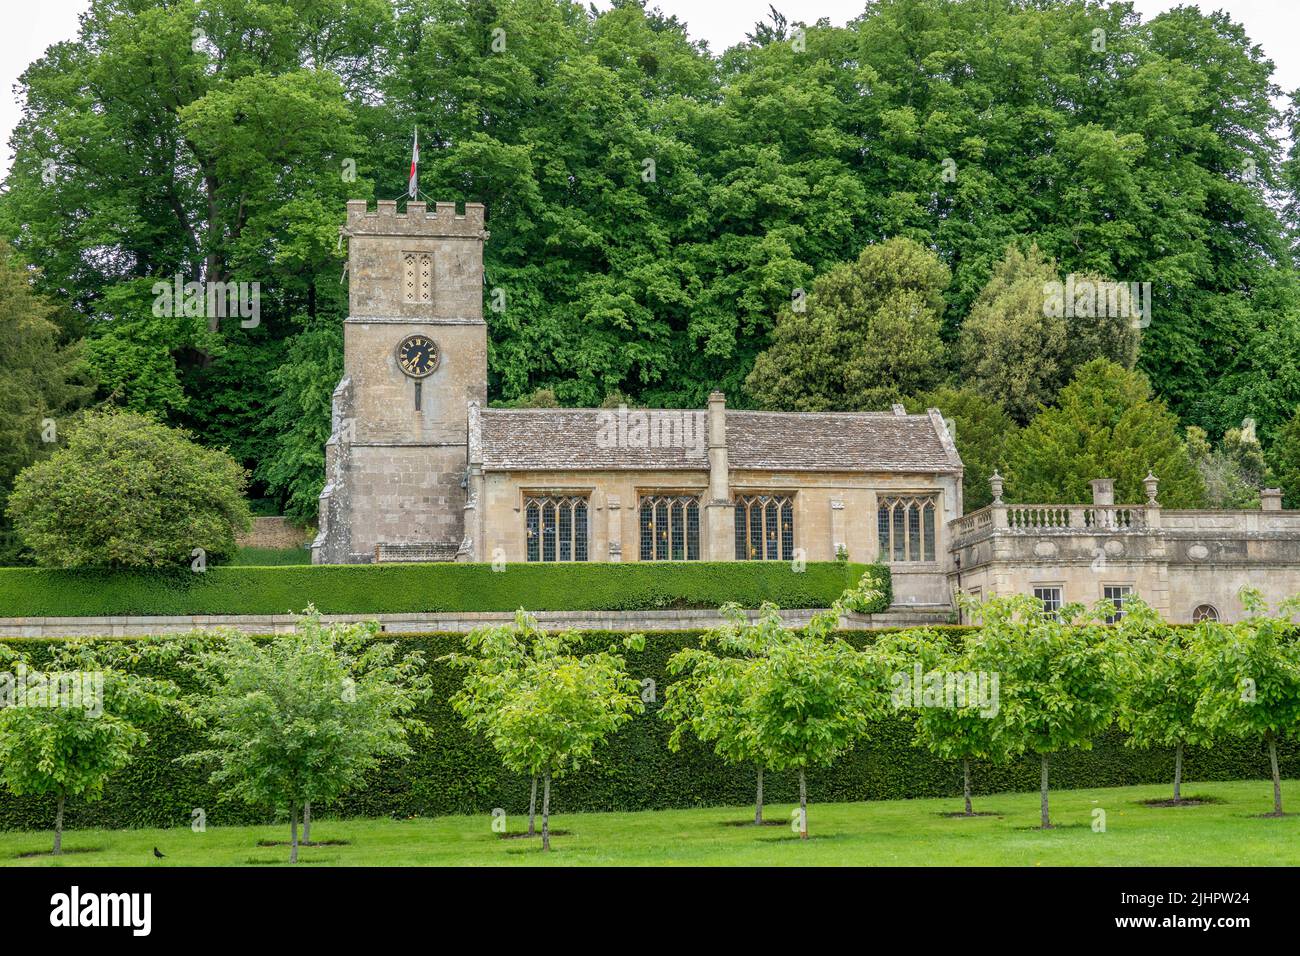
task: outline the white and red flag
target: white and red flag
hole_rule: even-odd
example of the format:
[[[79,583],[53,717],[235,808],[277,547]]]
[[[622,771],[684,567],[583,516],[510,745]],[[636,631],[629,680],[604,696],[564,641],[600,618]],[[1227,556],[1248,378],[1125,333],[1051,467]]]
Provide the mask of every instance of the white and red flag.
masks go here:
[[[418,198],[418,168],[419,158],[418,135],[418,128],[416,128],[413,143],[413,150],[409,174],[408,197],[414,199]]]

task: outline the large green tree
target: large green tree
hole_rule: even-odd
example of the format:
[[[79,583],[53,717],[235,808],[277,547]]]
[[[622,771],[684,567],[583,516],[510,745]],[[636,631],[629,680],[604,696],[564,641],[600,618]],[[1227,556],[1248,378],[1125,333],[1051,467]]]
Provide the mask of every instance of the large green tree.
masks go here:
[[[1163,402],[1153,396],[1145,375],[1098,358],[1080,368],[1073,381],[1060,392],[1057,406],[1043,409],[1032,422],[1015,435],[1007,450],[1006,488],[1009,500],[1022,502],[1075,503],[1091,501],[1090,480],[1113,477],[1117,502],[1137,503],[1145,501],[1143,481],[1149,472],[1160,479],[1159,501],[1167,507],[1197,507],[1201,501],[1204,487],[1178,431],[1178,421]]]
[[[1010,245],[973,304],[963,324],[960,339],[960,365],[963,382],[1001,404],[1018,422],[1026,422],[1042,404],[1050,404],[1078,367],[1101,356],[1131,368],[1138,357],[1138,322],[1130,315],[1097,315],[1106,311],[1096,300],[1077,310],[1073,301],[1066,303],[1066,287],[1053,262],[1048,261],[1034,245],[1026,253]],[[1107,280],[1095,275],[1077,276],[1078,284],[1088,283],[1094,292]],[[1054,283],[1060,286],[1055,304],[1049,289]]]
[[[9,245],[0,241],[0,563],[16,559],[19,549],[8,520],[2,514],[16,475],[36,459],[53,451],[70,423],[68,415],[90,396],[93,389],[79,345],[65,345],[54,303],[32,291],[32,271],[25,268]]]
[[[0,230],[42,271],[37,290],[66,300],[89,324],[85,353],[115,401],[189,427],[207,444],[227,447],[292,514],[312,514],[345,302],[337,235],[345,198],[403,195],[412,127],[421,129],[421,189],[431,197],[486,202],[492,237],[486,248],[491,399],[509,402],[548,388],[562,404],[595,404],[617,390],[638,404],[699,405],[713,387],[745,399],[744,385],[794,292],[887,240],[912,239],[952,271],[938,313],[950,345],[1011,244],[1034,242],[1059,272],[1151,283],[1154,306],[1138,363],[1172,411],[1215,436],[1253,415],[1266,447],[1300,400],[1300,299],[1293,262],[1296,154],[1288,156],[1268,60],[1230,16],[1181,6],[1144,22],[1125,4],[882,0],[844,27],[774,20],[728,51],[709,51],[675,19],[630,0],[597,11],[566,0],[129,0],[94,0],[76,37],[52,47],[20,77],[21,120],[13,137],[15,160],[0,201]],[[899,351],[892,365],[854,355],[845,370],[880,375],[881,385],[811,381],[813,395],[874,402],[931,387],[928,311],[903,308],[879,316],[876,344]],[[260,327],[154,316],[148,307],[151,282],[174,276],[255,280],[263,285]],[[1049,357],[1038,346],[1017,358],[1026,369]]]
[[[938,383],[944,365],[939,321],[950,273],[935,254],[911,239],[897,238],[865,248],[853,263],[837,266],[816,279],[806,301],[779,314],[770,348],[758,357],[745,386],[763,407],[813,411],[836,410],[875,410]]]

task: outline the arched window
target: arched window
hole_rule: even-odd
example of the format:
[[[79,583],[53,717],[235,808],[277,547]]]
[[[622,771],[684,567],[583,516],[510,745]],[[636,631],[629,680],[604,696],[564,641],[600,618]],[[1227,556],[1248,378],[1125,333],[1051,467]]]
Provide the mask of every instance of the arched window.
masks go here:
[[[917,496],[882,496],[878,502],[879,560],[886,562],[915,562],[936,560],[936,536],[937,502],[935,496]]]
[[[700,560],[699,524],[699,496],[662,494],[641,496],[639,505],[640,527],[640,560]]]
[[[528,561],[586,561],[588,557],[588,500],[581,496],[543,496],[526,498],[524,504]]]
[[[792,560],[794,556],[794,523],[792,497],[779,495],[755,494],[735,498],[735,556],[737,560]]]
[[[1216,622],[1220,620],[1219,613],[1215,607],[1209,604],[1201,604],[1196,607],[1192,614],[1192,623],[1200,623],[1204,621],[1209,621]]]

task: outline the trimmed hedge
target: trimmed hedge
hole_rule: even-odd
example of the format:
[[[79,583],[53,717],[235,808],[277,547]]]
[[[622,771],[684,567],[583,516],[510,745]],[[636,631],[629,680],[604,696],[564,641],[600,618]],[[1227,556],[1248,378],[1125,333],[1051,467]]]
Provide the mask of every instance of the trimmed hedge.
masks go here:
[[[786,562],[648,562],[644,563],[586,563],[508,564],[502,572],[487,564],[458,563],[257,567],[213,567],[202,573],[183,571],[163,573],[57,570],[33,568],[0,568],[0,617],[47,617],[297,613],[311,603],[326,614],[512,611],[522,606],[534,611],[597,611],[716,608],[731,600],[750,608],[770,600],[785,608],[826,608],[871,570],[884,597],[877,611],[891,603],[890,574],[885,566],[837,562],[808,563],[801,573]]]
[[[528,780],[506,772],[485,740],[470,735],[446,703],[464,674],[440,663],[429,664],[436,691],[421,713],[433,731],[431,738],[413,740],[416,751],[408,761],[386,763],[366,784],[333,805],[313,808],[316,815],[412,817],[460,813],[487,813],[499,806],[511,814],[527,813]],[[678,754],[667,749],[670,726],[652,706],[597,751],[601,764],[558,779],[552,797],[556,811],[622,811],[716,805],[745,805],[753,800],[753,773],[726,765],[691,738]],[[69,801],[67,827],[188,826],[193,808],[204,808],[212,825],[272,822],[272,814],[237,804],[221,804],[202,770],[176,764],[173,758],[199,748],[201,736],[173,716],[149,726],[150,742],[108,785],[102,802]],[[911,745],[911,723],[898,717],[882,721],[871,736],[829,769],[809,772],[809,796],[817,802],[951,796],[961,794],[961,769]],[[1056,789],[1173,782],[1173,751],[1135,751],[1123,746],[1123,736],[1113,730],[1098,737],[1092,751],[1072,751],[1052,758],[1051,784]],[[1228,739],[1209,749],[1190,748],[1185,757],[1185,780],[1266,779],[1269,761],[1262,741]],[[655,679],[660,702],[668,682],[665,663],[674,652],[699,640],[696,632],[661,632],[648,635],[644,652],[627,654],[632,676]],[[975,793],[1037,790],[1039,769],[1035,756],[1004,766],[974,766]],[[0,789],[0,828],[46,830],[53,826],[53,801],[16,797]],[[457,634],[387,636],[406,648],[422,650],[428,662],[463,645]],[[791,773],[766,774],[765,797],[773,803],[795,801],[798,781]],[[1300,776],[1300,747],[1290,741],[1278,745],[1283,776]],[[53,641],[14,641],[40,661]],[[875,637],[869,632],[850,632],[844,637],[859,648]],[[607,646],[613,635],[591,634],[591,647]],[[1261,809],[1267,806],[1269,786],[1260,782]],[[174,668],[167,675],[189,686]]]

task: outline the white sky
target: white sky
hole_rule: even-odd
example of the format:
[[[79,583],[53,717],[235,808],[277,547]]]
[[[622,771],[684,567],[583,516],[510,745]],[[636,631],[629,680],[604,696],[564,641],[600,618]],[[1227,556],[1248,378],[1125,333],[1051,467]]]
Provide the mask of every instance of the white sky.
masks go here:
[[[52,43],[76,36],[78,14],[89,7],[89,0],[41,0],[22,4],[21,14],[13,10],[18,0],[6,0],[4,28],[0,33],[0,81],[4,87],[0,102],[0,176],[6,174],[12,161],[7,142],[21,112],[11,90],[20,73]],[[1275,81],[1287,92],[1300,86],[1300,1],[1284,0],[1200,0],[1203,8],[1227,9],[1236,21],[1242,22],[1253,41],[1261,45],[1276,65]],[[687,23],[692,36],[705,38],[715,54],[742,40],[750,28],[767,14],[769,0],[652,0],[651,4]],[[825,16],[838,26],[862,12],[863,0],[775,0],[775,6],[790,19],[811,22]],[[1134,7],[1145,19],[1179,4],[1171,0],[1134,0]],[[597,7],[609,7],[608,0],[598,0]]]

